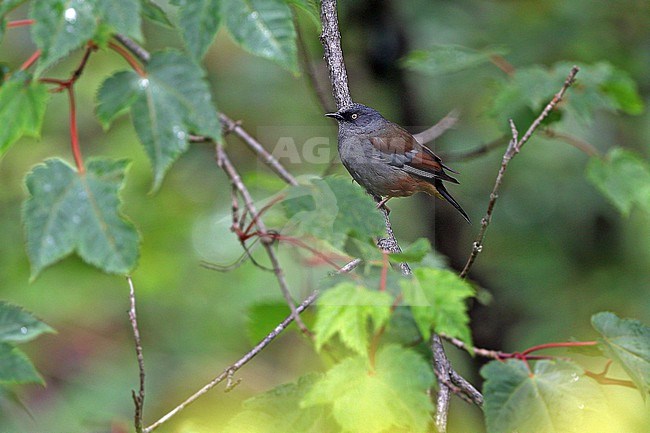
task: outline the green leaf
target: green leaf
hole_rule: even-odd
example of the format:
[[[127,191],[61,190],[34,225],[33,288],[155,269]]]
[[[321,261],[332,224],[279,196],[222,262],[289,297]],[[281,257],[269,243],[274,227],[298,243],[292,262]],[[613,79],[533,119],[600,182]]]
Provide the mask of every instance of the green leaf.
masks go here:
[[[46,86],[21,73],[17,73],[0,87],[0,133],[0,157],[4,154],[12,144],[24,135],[39,138],[49,95]]]
[[[281,385],[269,391],[254,397],[244,402],[244,410],[236,415],[227,425],[223,433],[284,433],[291,432],[326,433],[334,431],[335,427],[328,417],[324,407],[301,408],[299,404],[307,392],[311,390],[319,376],[315,374],[310,374],[302,377],[295,383]]]
[[[34,168],[26,177],[26,184],[30,195],[23,208],[23,219],[27,236],[27,248],[32,267],[32,280],[45,268],[76,250],[82,259],[106,272],[123,274],[133,269],[138,257],[138,234],[133,225],[122,217],[119,211],[120,201],[118,195],[123,183],[128,161],[92,160],[87,164],[86,172],[81,174],[60,159],[50,159]]]
[[[40,0],[31,2],[30,18],[36,21],[31,27],[33,39],[41,53],[36,70],[36,76],[40,75],[44,70],[74,50],[80,47],[93,37],[98,24],[94,12],[92,2],[84,0]]]
[[[306,12],[309,17],[318,29],[322,28],[321,27],[320,16],[320,8],[317,0],[285,0],[286,3],[302,10]]]
[[[394,345],[388,345],[377,353],[374,367],[370,365],[369,360],[362,356],[347,358],[327,372],[326,376],[314,385],[302,402],[303,408],[318,405],[331,405],[333,416],[344,431],[358,433],[377,433],[402,429],[411,433],[425,432],[429,423],[432,404],[427,392],[433,382],[433,373],[427,362],[414,352]]]
[[[142,13],[144,17],[151,21],[164,27],[173,28],[173,25],[162,8],[152,0],[141,0]]]
[[[428,254],[432,252],[432,248],[429,240],[425,238],[420,238],[408,246],[400,253],[390,253],[390,259],[395,262],[406,262],[417,263],[422,261]]]
[[[637,205],[647,212],[650,212],[650,164],[638,155],[634,153],[621,148],[612,148],[604,159],[597,157],[592,157],[587,167],[586,174],[587,178],[624,216],[628,216],[632,208]]]
[[[509,360],[505,362],[492,361],[481,369],[481,374],[486,380],[483,390],[485,400],[484,409],[488,433],[567,433],[571,432],[580,433],[593,430],[586,427],[595,424],[596,419],[606,419],[607,413],[603,395],[595,382],[583,375],[583,371],[576,365],[571,362],[543,360],[537,362],[532,373],[522,360]]]
[[[319,239],[326,240],[341,249],[349,237],[365,242],[384,233],[385,227],[382,214],[376,209],[376,205],[370,196],[357,186],[353,185],[349,180],[342,177],[328,177],[323,179],[311,179],[311,185],[301,185],[287,189],[283,207],[286,215],[289,219],[288,224],[300,233],[310,234]]]
[[[25,342],[33,339],[43,333],[54,333],[55,331],[49,326],[35,317],[30,313],[18,306],[7,303],[0,300],[0,343],[9,342]]]
[[[402,286],[405,305],[410,305],[415,320],[425,340],[430,337],[432,328],[438,333],[442,333],[457,338],[466,343],[468,347],[472,346],[466,302],[467,298],[474,296],[475,292],[471,285],[451,271],[440,269],[421,268],[413,270],[413,278],[402,280]]]
[[[317,315],[314,330],[316,334],[316,347],[318,351],[337,334],[347,347],[362,355],[367,355],[369,340],[369,333],[374,333],[377,329],[386,324],[390,316],[390,307],[393,301],[391,296],[385,292],[374,291],[348,282],[343,282],[327,291],[319,298]]]
[[[140,79],[134,72],[121,76],[130,81],[122,89],[122,97],[117,99],[124,104],[112,104],[113,109],[107,111],[107,120],[115,113],[115,107],[129,106],[134,81],[138,80],[138,95],[131,105],[131,114],[136,131],[152,163],[154,174],[154,190],[159,187],[167,170],[176,159],[188,149],[190,133],[207,136],[215,140],[221,140],[221,129],[207,83],[204,81],[204,71],[185,55],[175,51],[163,51],[152,54],[146,69],[147,77]]]
[[[97,94],[96,101],[96,112],[97,116],[105,130],[109,128],[113,120],[131,107],[137,98],[140,90],[148,85],[148,79],[140,77],[132,71],[120,71],[106,79],[102,84]]]
[[[96,13],[103,22],[112,28],[113,32],[123,34],[139,40],[142,39],[141,24],[141,10],[142,8],[140,0],[96,0],[95,5]]]
[[[297,58],[296,33],[290,8],[283,0],[224,0],[223,14],[228,29],[235,41],[252,54],[272,60],[296,75],[299,71]]]
[[[200,62],[204,56],[208,48],[212,43],[219,28],[221,20],[221,15],[220,8],[222,0],[172,0],[172,4],[179,7],[179,27],[186,46],[189,52],[195,61]]]
[[[644,399],[650,391],[650,328],[636,320],[626,319],[621,319],[611,312],[601,312],[591,317],[592,326],[600,333],[603,338],[602,342],[608,355],[620,363],[639,389]]]
[[[507,50],[503,48],[497,48],[493,47],[480,50],[475,50],[470,48],[454,45],[438,45],[426,50],[419,50],[413,51],[402,61],[402,66],[408,69],[434,76],[452,73],[478,66],[490,62],[493,56],[501,56],[507,54]]]
[[[0,343],[0,384],[19,384],[32,383],[45,384],[42,378],[38,373],[29,359],[22,351],[10,344],[6,343]]]

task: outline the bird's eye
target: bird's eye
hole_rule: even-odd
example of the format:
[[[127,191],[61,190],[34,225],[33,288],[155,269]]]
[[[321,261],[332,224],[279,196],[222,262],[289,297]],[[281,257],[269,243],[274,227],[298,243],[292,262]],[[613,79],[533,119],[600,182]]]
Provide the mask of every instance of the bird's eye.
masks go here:
[[[358,118],[358,114],[357,113],[353,113],[351,116],[351,117],[352,120],[356,120]]]

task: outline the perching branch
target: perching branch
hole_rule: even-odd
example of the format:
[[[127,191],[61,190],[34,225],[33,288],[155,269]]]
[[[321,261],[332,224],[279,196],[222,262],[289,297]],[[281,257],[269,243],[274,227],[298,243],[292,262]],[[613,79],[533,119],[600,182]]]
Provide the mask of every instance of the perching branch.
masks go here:
[[[136,353],[139,371],[139,390],[137,394],[135,390],[131,391],[135,406],[135,410],[134,421],[136,433],[143,433],[143,414],[145,394],[145,374],[143,353],[139,329],[137,321],[136,310],[136,302],[134,285],[130,276],[127,276],[127,281],[129,285],[129,297],[130,301],[129,318],[132,326],[135,344]]]
[[[225,380],[232,379],[233,374],[240,369],[250,361],[266,347],[294,321],[294,315],[290,314],[265,337],[247,353],[238,360],[225,369],[215,378],[157,421],[144,429],[142,433],[149,433],[159,427],[217,385]],[[310,295],[296,308],[296,312],[300,314],[314,302],[318,296],[318,292],[316,291]]]
[[[460,275],[462,279],[467,276],[478,255],[482,251],[485,235],[488,227],[491,221],[493,211],[498,195],[499,190],[506,170],[509,163],[514,156],[519,153],[523,146],[530,138],[543,121],[562,99],[568,88],[572,85],[579,70],[578,66],[574,66],[571,70],[563,85],[559,91],[547,105],[542,112],[534,121],[520,140],[518,137],[518,132],[512,120],[510,122],[512,137],[502,159],[502,162],[493,187],[485,216],[481,219],[481,228],[473,244],[471,253]]]
[[[324,49],[324,57],[328,67],[333,94],[339,109],[352,104],[348,84],[346,71],[340,41],[341,37],[338,24],[336,0],[321,0],[321,19],[323,28],[321,38]],[[442,347],[439,337],[435,336],[432,340],[432,346],[434,370],[439,379],[439,395],[435,419],[438,432],[445,433],[447,424],[447,415],[449,408],[449,397],[452,390],[448,384],[451,379],[453,370]],[[380,249],[391,252],[402,252],[393,232],[387,209],[381,207],[384,214],[387,236],[378,240],[377,244]],[[407,263],[401,263],[400,267],[404,275],[411,275],[411,269]],[[464,380],[458,381],[459,389],[469,383]],[[472,393],[481,394],[472,387]],[[461,377],[456,372],[454,377]]]

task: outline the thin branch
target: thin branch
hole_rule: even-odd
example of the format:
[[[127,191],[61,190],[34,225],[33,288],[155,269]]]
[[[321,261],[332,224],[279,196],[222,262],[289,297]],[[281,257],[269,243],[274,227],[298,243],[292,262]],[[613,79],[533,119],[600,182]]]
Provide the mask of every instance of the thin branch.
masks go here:
[[[434,125],[427,129],[417,134],[414,134],[415,139],[421,144],[425,144],[430,142],[436,139],[442,135],[448,130],[454,127],[459,120],[459,113],[457,110],[453,110],[444,117]]]
[[[279,335],[294,321],[295,316],[291,314],[280,323],[265,337],[247,353],[238,360],[225,369],[216,377],[169,412],[151,425],[143,429],[143,433],[149,433],[159,427],[217,385],[225,380],[232,379],[234,373],[240,369],[250,361],[275,339]],[[300,314],[316,300],[319,292],[315,291],[305,299],[296,309],[297,313]]]
[[[341,35],[339,29],[337,11],[337,4],[336,0],[321,0],[321,13],[322,33],[320,39],[324,49],[324,57],[327,63],[332,90],[336,103],[338,109],[352,105],[352,101],[348,85],[348,80],[341,47]]]
[[[466,151],[450,153],[445,154],[443,159],[447,162],[452,161],[465,161],[470,160],[488,153],[493,150],[503,146],[506,136],[501,136],[501,137],[470,150]]]
[[[259,156],[260,160],[272,169],[282,180],[291,185],[297,185],[298,183],[294,176],[289,173],[285,167],[281,165],[277,159],[270,153],[253,137],[244,129],[243,129],[239,123],[234,121],[224,114],[220,112],[219,119],[226,131],[234,133],[252,150]]]
[[[564,133],[548,128],[543,130],[544,135],[549,138],[556,139],[563,141],[573,146],[586,154],[591,157],[596,156],[600,156],[601,154],[599,150],[591,144],[585,141],[571,135]]]
[[[125,36],[117,33],[114,37],[123,45],[144,63],[148,63],[150,59],[150,53],[136,42],[129,38]]]
[[[31,19],[22,19],[24,20],[20,20],[10,21],[6,23],[6,27],[7,29],[20,27],[24,26],[28,26],[34,24],[35,20]]]
[[[282,269],[273,246],[273,237],[269,236],[263,236],[269,232],[261,218],[254,222],[261,235],[261,241],[271,262],[271,264],[282,293],[291,311],[293,317],[302,332],[308,335],[312,335],[298,315],[297,310],[291,295]],[[238,172],[228,157],[221,145],[217,145],[217,160],[219,165],[224,171],[230,179],[232,183],[244,200],[244,205],[253,218],[258,214],[251,195],[247,188],[244,184]]]
[[[572,85],[579,70],[578,66],[573,66],[562,87],[530,126],[522,138],[518,140],[518,133],[513,121],[509,120],[512,134],[512,138],[505,152],[493,187],[485,216],[481,219],[481,227],[472,247],[472,250],[466,263],[460,275],[461,278],[466,278],[478,255],[482,251],[485,234],[490,223],[494,207],[498,196],[498,192],[503,180],[504,175],[508,165],[512,158],[521,151],[522,147],[529,139],[542,122],[561,100],[568,88]]]
[[[130,276],[127,276],[127,281],[129,285],[129,296],[130,302],[129,317],[133,330],[134,339],[139,372],[139,390],[137,394],[133,389],[132,394],[135,406],[135,427],[136,433],[143,433],[143,416],[145,393],[145,372],[142,346],[141,341],[136,312],[136,301],[134,285]]]
[[[42,50],[38,49],[20,66],[19,70],[24,71],[28,69],[37,61],[41,54],[41,51]]]

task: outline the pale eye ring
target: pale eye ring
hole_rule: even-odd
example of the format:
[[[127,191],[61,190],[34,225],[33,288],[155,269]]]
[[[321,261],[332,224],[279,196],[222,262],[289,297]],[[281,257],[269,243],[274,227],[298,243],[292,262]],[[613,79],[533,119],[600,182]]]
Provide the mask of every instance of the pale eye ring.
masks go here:
[[[352,119],[354,120],[358,118],[358,114],[357,113],[353,113],[351,116],[351,120]]]

